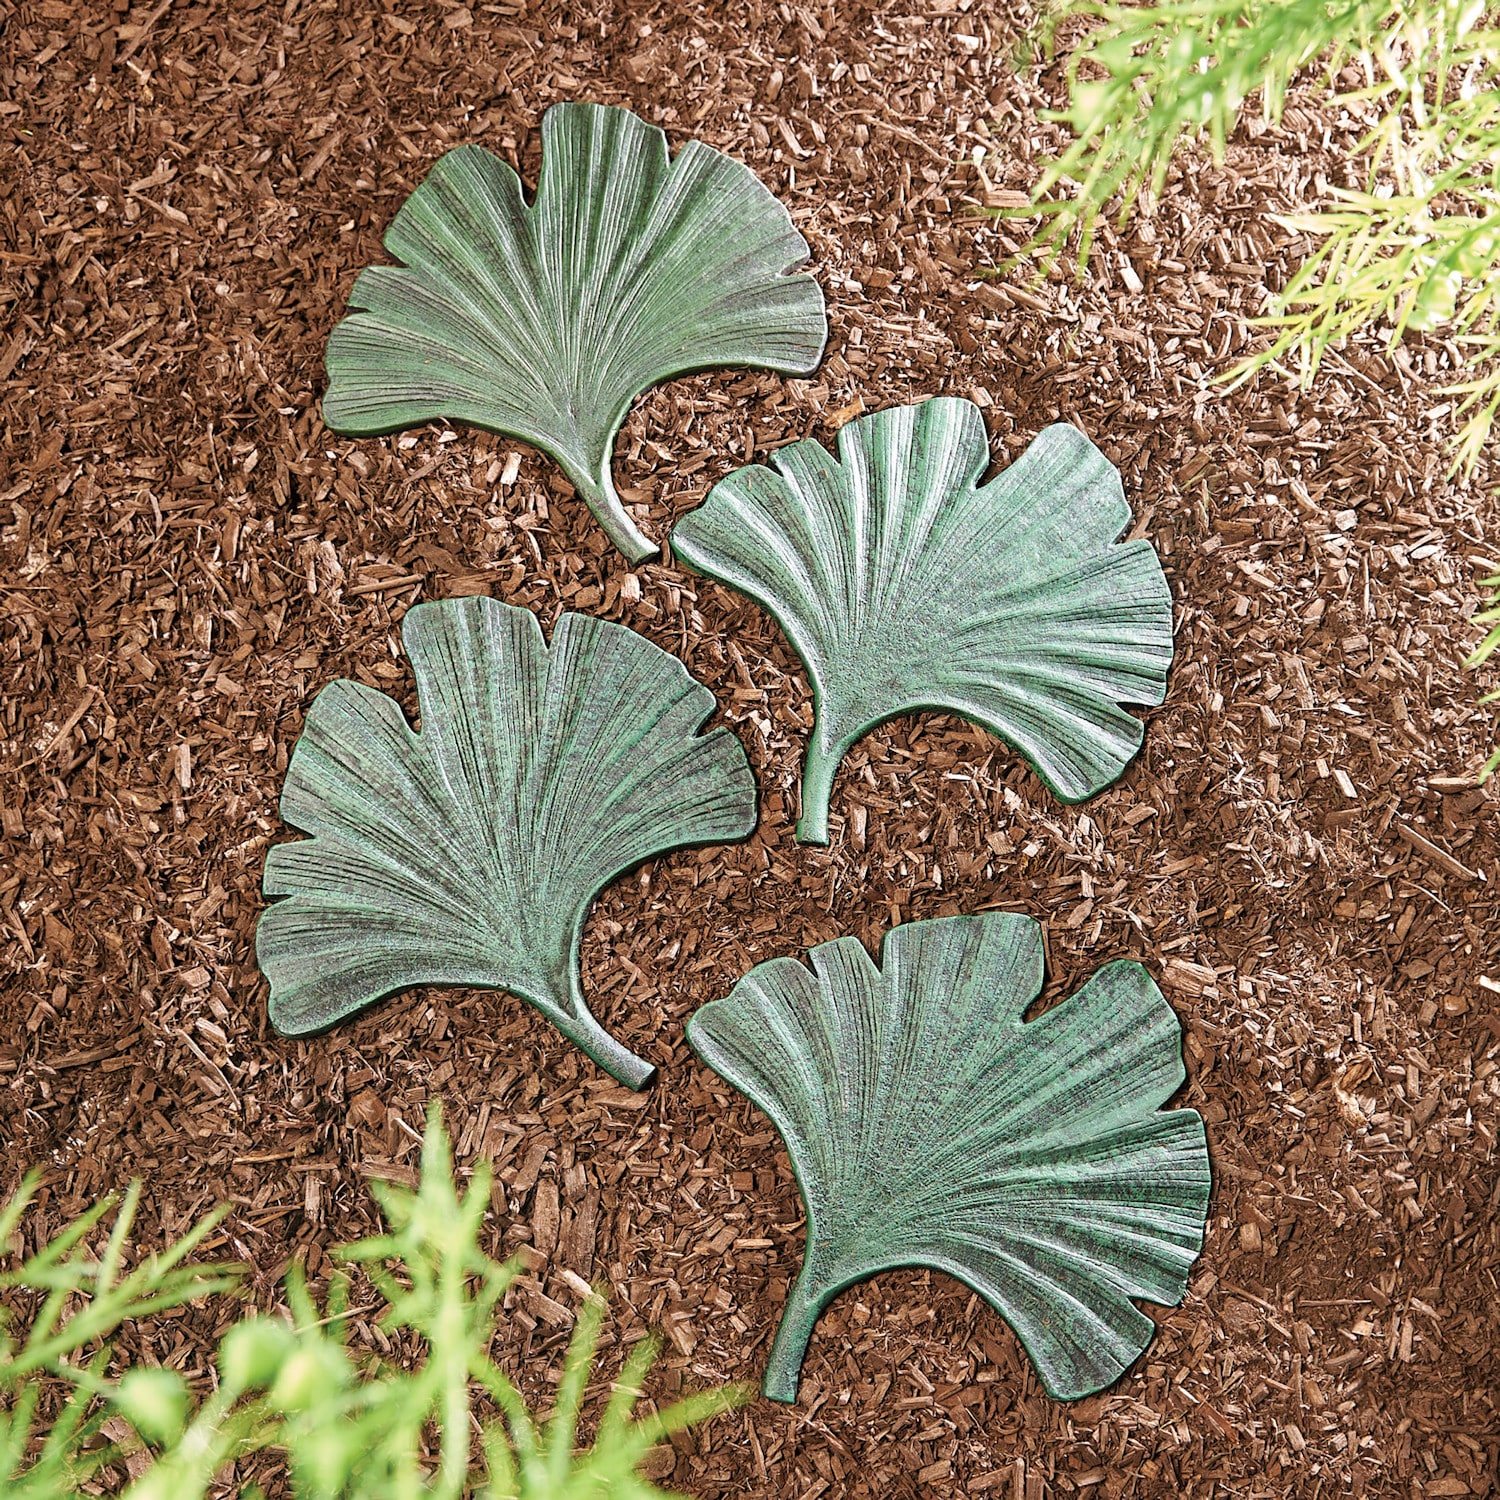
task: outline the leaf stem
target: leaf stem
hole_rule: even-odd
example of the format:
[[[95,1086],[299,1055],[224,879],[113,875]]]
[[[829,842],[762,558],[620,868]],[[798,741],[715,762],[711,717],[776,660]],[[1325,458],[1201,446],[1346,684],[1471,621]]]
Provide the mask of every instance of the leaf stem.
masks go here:
[[[795,832],[798,842],[826,845],[829,841],[828,818],[832,787],[839,766],[848,747],[846,742],[833,740],[819,724],[815,726],[805,760],[801,788],[801,815]]]
[[[812,1331],[827,1299],[824,1293],[813,1289],[808,1273],[809,1267],[805,1264],[792,1288],[771,1350],[762,1384],[763,1393],[769,1399],[790,1404],[796,1402],[801,1368]]]
[[[568,1017],[565,1024],[559,1021],[559,1028],[599,1066],[628,1088],[638,1091],[646,1087],[655,1075],[655,1066],[629,1049],[590,1017],[586,1019]]]
[[[638,1091],[646,1087],[655,1074],[657,1068],[619,1041],[594,1018],[584,1000],[578,968],[575,934],[573,951],[558,958],[528,984],[518,986],[516,991],[537,1005],[561,1033],[599,1066],[628,1088]]]
[[[659,553],[660,547],[648,538],[632,521],[614,487],[610,470],[611,454],[606,453],[602,468],[597,475],[591,475],[568,466],[568,476],[614,545],[634,564]]]

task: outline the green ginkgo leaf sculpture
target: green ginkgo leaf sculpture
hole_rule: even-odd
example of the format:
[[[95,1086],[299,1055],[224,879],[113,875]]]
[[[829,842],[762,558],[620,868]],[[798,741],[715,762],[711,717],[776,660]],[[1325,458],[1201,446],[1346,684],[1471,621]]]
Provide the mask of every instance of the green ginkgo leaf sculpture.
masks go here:
[[[842,938],[811,949],[811,968],[789,957],[763,963],[688,1022],[689,1042],[703,1060],[770,1116],[786,1143],[806,1208],[806,1253],[770,1356],[763,1389],[771,1399],[794,1401],[806,1345],[819,1313],[840,1290],[885,1269],[917,1265],[949,1272],[979,1292],[1017,1332],[1050,1395],[1067,1400],[1103,1389],[1132,1364],[1151,1340],[1155,1324],[1130,1299],[1178,1304],[1204,1235],[1211,1178],[1203,1122],[1192,1109],[1159,1109],[1184,1080],[1179,1024],[1145,969],[1130,960],[1107,964],[1071,998],[1028,1023],[1021,1018],[1044,981],[1040,927],[1024,915],[989,913],[910,923],[887,934],[878,968],[857,939]]]
[[[660,380],[711,367],[754,366],[790,374],[810,374],[820,361],[827,331],[822,293],[812,276],[793,273],[810,255],[788,212],[746,166],[694,140],[669,160],[665,134],[625,109],[564,102],[544,116],[542,165],[535,201],[528,207],[515,171],[484,148],[464,145],[443,155],[397,214],[384,242],[401,265],[366,269],[353,287],[350,312],[329,337],[324,418],[335,432],[370,436],[445,417],[520,438],[553,455],[615,543],[634,562],[657,550],[630,518],[615,490],[610,469],[613,441],[632,401]]]
[[[1083,434],[1064,423],[1045,428],[1015,464],[981,484],[991,458],[980,412],[969,400],[939,398],[862,417],[839,430],[837,460],[814,440],[797,441],[774,453],[770,466],[752,465],[731,473],[673,530],[673,549],[684,563],[749,595],[773,612],[809,671],[817,716],[803,774],[799,839],[826,844],[831,782],[844,755],[866,732],[895,715],[918,709],[952,710],[984,726],[1018,749],[1059,799],[1082,801],[1116,779],[1141,745],[1143,724],[1120,705],[1161,703],[1172,652],[1172,603],[1156,552],[1145,539],[1116,544],[1131,519],[1117,471]]]
[[[608,883],[644,858],[679,846],[744,838],[756,822],[756,787],[741,744],[726,728],[699,733],[715,702],[677,659],[624,626],[573,613],[562,614],[549,647],[531,612],[477,596],[419,605],[405,615],[403,637],[416,679],[420,728],[414,731],[394,700],[362,684],[339,679],[323,689],[310,708],[280,798],[284,820],[314,837],[275,846],[267,856],[263,890],[278,900],[261,916],[256,939],[258,963],[270,982],[270,1019],[284,1035],[317,1031],[382,997],[419,983],[506,988],[534,1005],[598,1064],[633,1089],[644,1086],[654,1069],[599,1026],[582,997],[578,968],[580,930],[594,897]]]

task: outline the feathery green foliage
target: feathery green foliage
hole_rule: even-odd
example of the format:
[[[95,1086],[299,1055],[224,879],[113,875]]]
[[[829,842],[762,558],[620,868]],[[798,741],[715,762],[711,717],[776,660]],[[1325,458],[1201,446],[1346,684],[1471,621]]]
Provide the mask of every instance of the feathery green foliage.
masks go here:
[[[1071,126],[1075,139],[1042,173],[1030,207],[999,210],[1003,218],[1041,217],[1040,225],[1011,259],[1055,264],[1071,251],[1080,269],[1087,264],[1101,218],[1113,207],[1122,224],[1139,198],[1159,195],[1178,149],[1206,141],[1218,161],[1253,95],[1267,124],[1280,120],[1292,82],[1310,73],[1322,75],[1328,115],[1346,114],[1364,127],[1354,152],[1364,171],[1361,187],[1330,187],[1324,205],[1277,218],[1313,246],[1257,322],[1270,338],[1223,374],[1236,385],[1268,366],[1294,370],[1302,389],[1310,387],[1325,353],[1366,329],[1378,329],[1393,350],[1408,331],[1441,334],[1463,359],[1464,374],[1445,389],[1457,423],[1453,470],[1472,473],[1500,412],[1500,11],[1488,0],[1168,0],[1136,6],[1103,0],[1058,0],[1038,32],[1045,54],[1056,55],[1063,23],[1093,22],[1080,36],[1070,32],[1066,66],[1069,107],[1050,116]],[[1493,629],[1468,663],[1476,667],[1500,642]],[[1499,749],[1480,771],[1481,782],[1500,767]],[[1493,608],[1477,617],[1482,625],[1500,619]]]
[[[200,1297],[232,1289],[238,1279],[236,1267],[187,1264],[223,1216],[222,1210],[206,1217],[166,1250],[142,1258],[127,1272],[123,1264],[141,1193],[138,1182],[121,1197],[106,1198],[0,1273],[0,1491],[14,1500],[54,1500],[69,1495],[120,1458],[123,1449],[103,1434],[112,1406],[94,1399],[107,1386],[108,1340],[127,1322],[179,1308]],[[138,1415],[137,1431],[162,1430],[170,1420],[162,1382],[153,1393],[146,1384],[159,1376],[175,1381],[172,1371],[133,1371],[113,1387],[120,1399],[112,1405],[128,1419]],[[42,1174],[33,1170],[0,1210],[0,1258],[37,1198]],[[92,1249],[106,1223],[110,1224],[102,1249]],[[15,1311],[18,1304],[31,1306],[24,1319]]]
[[[62,1500],[131,1461],[125,1500],[199,1500],[231,1461],[265,1449],[282,1452],[298,1500],[408,1500],[408,1496],[502,1500],[664,1500],[666,1494],[635,1472],[652,1445],[749,1399],[744,1386],[706,1390],[640,1419],[633,1414],[658,1345],[649,1338],[633,1347],[602,1414],[593,1445],[575,1452],[583,1397],[598,1345],[605,1302],[592,1294],[579,1313],[551,1417],[533,1418],[516,1384],[490,1357],[503,1297],[521,1272],[517,1262],[497,1263],[480,1248],[491,1178],[482,1164],[462,1192],[455,1184],[449,1144],[436,1109],[428,1121],[418,1186],[376,1185],[389,1231],[335,1252],[347,1266],[361,1268],[386,1302],[381,1327],[419,1345],[425,1356],[395,1364],[346,1347],[349,1277],[338,1274],[321,1306],[295,1266],[284,1287],[291,1317],[247,1316],[232,1325],[219,1343],[215,1389],[200,1398],[175,1370],[135,1366],[112,1378],[109,1339],[132,1320],[235,1287],[238,1267],[187,1265],[223,1214],[211,1215],[170,1248],[120,1273],[139,1192],[126,1193],[100,1255],[87,1248],[116,1204],[101,1203],[0,1278],[0,1293],[40,1307],[25,1320],[13,1313],[0,1316],[0,1489],[18,1500]],[[17,1232],[37,1189],[35,1173],[0,1212],[0,1247]]]
[[[1096,23],[1070,45],[1066,62],[1069,106],[1051,116],[1070,125],[1075,140],[1041,175],[1031,208],[1001,210],[1009,218],[1040,214],[1043,222],[1017,254],[1055,263],[1072,246],[1080,267],[1088,261],[1098,223],[1113,204],[1122,223],[1140,194],[1159,194],[1178,148],[1206,140],[1218,160],[1253,94],[1267,123],[1279,121],[1291,84],[1310,69],[1323,75],[1329,114],[1345,112],[1366,127],[1355,152],[1365,166],[1362,188],[1330,188],[1330,205],[1281,218],[1316,246],[1259,320],[1273,338],[1227,373],[1239,381],[1268,365],[1293,364],[1305,388],[1328,349],[1366,327],[1382,328],[1393,348],[1406,331],[1444,331],[1465,356],[1467,376],[1448,390],[1463,421],[1454,462],[1472,468],[1500,409],[1500,29],[1486,0],[1170,0],[1141,6],[1085,0],[1063,0],[1041,27],[1041,45],[1052,56],[1063,21],[1085,17]]]

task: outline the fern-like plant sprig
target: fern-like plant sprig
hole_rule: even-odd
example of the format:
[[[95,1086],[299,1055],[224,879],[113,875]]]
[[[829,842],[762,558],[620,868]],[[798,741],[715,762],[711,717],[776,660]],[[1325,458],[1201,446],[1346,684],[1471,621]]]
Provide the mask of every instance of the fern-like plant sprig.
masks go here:
[[[141,1187],[137,1181],[120,1197],[105,1197],[9,1270],[0,1271],[0,1294],[21,1289],[45,1294],[20,1341],[11,1334],[11,1316],[0,1303],[0,1350],[6,1379],[16,1381],[55,1366],[111,1336],[122,1325],[235,1286],[241,1268],[230,1266],[201,1266],[187,1263],[224,1217],[224,1209],[212,1212],[166,1249],[144,1257],[122,1275],[125,1251],[139,1206]],[[36,1195],[42,1174],[32,1170],[0,1213],[0,1247],[12,1238]],[[86,1248],[94,1229],[113,1217],[106,1245],[96,1258]]]
[[[1256,98],[1265,124],[1279,124],[1292,86],[1302,78],[1322,78],[1328,115],[1347,115],[1363,128],[1350,150],[1364,173],[1359,186],[1332,186],[1322,206],[1277,216],[1282,225],[1309,238],[1314,247],[1256,321],[1272,337],[1222,374],[1236,384],[1268,366],[1289,367],[1305,389],[1327,351],[1369,328],[1379,328],[1392,349],[1407,332],[1441,331],[1455,340],[1465,356],[1466,373],[1446,388],[1460,419],[1454,467],[1473,469],[1500,410],[1500,28],[1486,0],[1173,0],[1143,5],[1061,0],[1039,27],[1039,46],[1054,57],[1067,21],[1067,107],[1047,116],[1070,127],[1074,139],[1041,171],[1028,206],[999,209],[1002,218],[1039,218],[1039,225],[1011,259],[1087,264],[1103,217],[1123,225],[1139,199],[1159,196],[1179,151],[1200,142],[1222,163],[1230,136]]]
[[[127,1271],[126,1257],[141,1198],[140,1183],[134,1183],[122,1194],[105,1197],[28,1253],[15,1245],[13,1264],[0,1269],[0,1492],[15,1500],[53,1500],[91,1481],[133,1447],[108,1439],[104,1431],[113,1408],[97,1398],[123,1393],[122,1408],[150,1396],[139,1380],[108,1381],[109,1341],[125,1326],[213,1294],[230,1291],[239,1283],[240,1267],[191,1262],[225,1214],[222,1209],[206,1216],[167,1249],[140,1257]],[[43,1174],[33,1169],[0,1209],[0,1256],[21,1237],[28,1212],[34,1212]],[[106,1225],[104,1243],[97,1253],[91,1248]],[[35,1308],[23,1317],[20,1308],[30,1304]]]
[[[1044,119],[1069,126],[1074,139],[1043,171],[1034,188],[1032,207],[1001,210],[1005,217],[1043,216],[1043,228],[1022,248],[1021,255],[1057,260],[1071,247],[1080,268],[1088,263],[1099,221],[1112,206],[1123,225],[1139,193],[1160,195],[1178,147],[1202,139],[1220,162],[1247,100],[1258,91],[1265,122],[1279,122],[1291,82],[1320,58],[1330,77],[1352,52],[1373,42],[1392,0],[1355,0],[1335,5],[1326,0],[1174,0],[1143,6],[1088,0],[1063,0],[1046,11],[1035,38],[1047,60],[1055,58],[1065,23],[1092,22],[1080,36],[1069,35],[1066,64],[1067,108],[1044,112]],[[1052,196],[1067,183],[1075,189],[1070,196]]]
[[[174,1245],[123,1270],[140,1189],[90,1209],[0,1278],[0,1291],[40,1305],[24,1332],[0,1302],[0,1494],[16,1500],[61,1500],[131,1460],[123,1500],[203,1500],[233,1461],[267,1450],[284,1454],[296,1500],[557,1500],[664,1500],[667,1495],[636,1472],[649,1447],[749,1398],[741,1385],[709,1389],[640,1419],[633,1412],[658,1345],[645,1339],[629,1352],[591,1446],[577,1448],[584,1396],[599,1344],[605,1303],[597,1292],[585,1299],[570,1340],[554,1410],[544,1423],[532,1416],[516,1383],[491,1357],[503,1298],[523,1271],[518,1261],[497,1262],[482,1248],[492,1179],[482,1163],[461,1190],[437,1110],[429,1117],[417,1185],[376,1184],[387,1230],[335,1252],[344,1265],[320,1301],[296,1264],[285,1278],[286,1315],[250,1315],[233,1323],[219,1344],[215,1387],[200,1398],[176,1370],[140,1364],[114,1375],[109,1337],[135,1320],[235,1286],[238,1268],[190,1264],[223,1213],[212,1215]],[[362,1273],[387,1303],[379,1321],[402,1340],[400,1364],[348,1346],[350,1284]],[[0,1211],[0,1246],[17,1232],[40,1183],[35,1173]],[[112,1211],[116,1218],[98,1256],[88,1250]],[[498,1419],[482,1409],[485,1397],[500,1411]]]
[[[1460,370],[1440,390],[1456,428],[1451,473],[1474,474],[1500,415],[1500,10],[1488,0],[1163,0],[1139,5],[1090,0],[1058,0],[1037,30],[1040,50],[1052,59],[1066,37],[1068,106],[1048,117],[1071,128],[1073,139],[1040,173],[1029,205],[997,209],[1000,217],[1040,221],[1005,265],[1031,261],[1050,267],[1071,257],[1081,271],[1090,258],[1101,221],[1109,212],[1122,225],[1139,202],[1159,196],[1180,150],[1202,143],[1222,163],[1230,136],[1258,96],[1259,117],[1270,126],[1280,122],[1293,83],[1322,79],[1324,117],[1351,120],[1358,133],[1349,151],[1361,180],[1327,186],[1322,203],[1274,217],[1312,247],[1252,322],[1266,338],[1219,375],[1231,388],[1274,366],[1308,389],[1329,352],[1373,330],[1393,352],[1408,333],[1441,335]],[[1500,766],[1498,751],[1482,768],[1481,781]]]

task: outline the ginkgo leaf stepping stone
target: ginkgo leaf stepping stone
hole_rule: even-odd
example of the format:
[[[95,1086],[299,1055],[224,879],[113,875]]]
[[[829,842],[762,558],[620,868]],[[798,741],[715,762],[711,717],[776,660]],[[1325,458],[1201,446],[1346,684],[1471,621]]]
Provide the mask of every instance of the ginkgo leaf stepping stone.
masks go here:
[[[478,596],[417,605],[403,619],[403,639],[416,679],[420,727],[414,730],[394,700],[358,682],[335,680],[311,704],[280,798],[284,820],[313,837],[278,845],[267,856],[263,890],[277,901],[262,915],[256,935],[257,960],[270,983],[270,1019],[284,1035],[317,1031],[382,997],[421,983],[509,989],[532,1004],[598,1064],[628,1086],[642,1088],[654,1069],[609,1034],[591,1015],[579,984],[578,946],[585,915],[598,891],[639,861],[677,846],[743,839],[756,823],[756,788],[742,745],[725,727],[699,733],[716,703],[677,659],[626,627],[572,612],[561,615],[549,645],[531,612]]]
[[[1193,1110],[1159,1108],[1184,1081],[1179,1022],[1144,968],[1131,960],[1107,964],[1070,998],[1028,1023],[1021,1018],[1043,985],[1040,925],[1016,913],[986,913],[910,923],[886,934],[878,967],[857,939],[846,937],[812,948],[808,965],[788,957],[764,962],[688,1022],[688,1041],[703,1060],[769,1116],[786,1144],[806,1208],[806,1250],[770,1355],[763,1388],[773,1400],[794,1401],[806,1346],[820,1312],[842,1289],[886,1269],[921,1265],[950,1273],[977,1291],[1014,1328],[1050,1395],[1068,1400],[1106,1388],[1139,1357],[1155,1330],[1133,1299],[1176,1305],[1204,1238],[1211,1172],[1202,1118]]]
[[[1118,472],[1080,431],[1063,423],[1044,429],[1016,463],[982,484],[991,457],[980,411],[966,399],[938,398],[861,417],[839,429],[836,459],[817,441],[801,440],[727,476],[672,532],[673,551],[686,565],[727,583],[764,605],[777,619],[810,673],[816,718],[803,775],[799,839],[826,844],[830,793],[837,766],[854,743],[883,720],[918,709],[952,710],[984,726],[1018,750],[1063,802],[1083,801],[1116,779],[1141,745],[1144,726],[1121,705],[1161,703],[1173,648],[1171,599],[1157,555],[1146,539],[1117,542],[1131,520]]]
[[[746,166],[694,140],[670,159],[664,133],[623,108],[562,102],[545,113],[540,183],[530,206],[512,167],[480,146],[461,146],[443,155],[400,210],[385,237],[385,248],[402,264],[366,269],[354,285],[348,314],[329,337],[324,419],[335,432],[357,435],[385,433],[443,417],[523,439],[554,456],[613,541],[634,562],[658,550],[625,511],[610,474],[613,441],[633,400],[658,381],[710,367],[753,366],[789,374],[810,374],[820,361],[828,330],[822,294],[813,277],[796,271],[810,256],[786,209]]]

